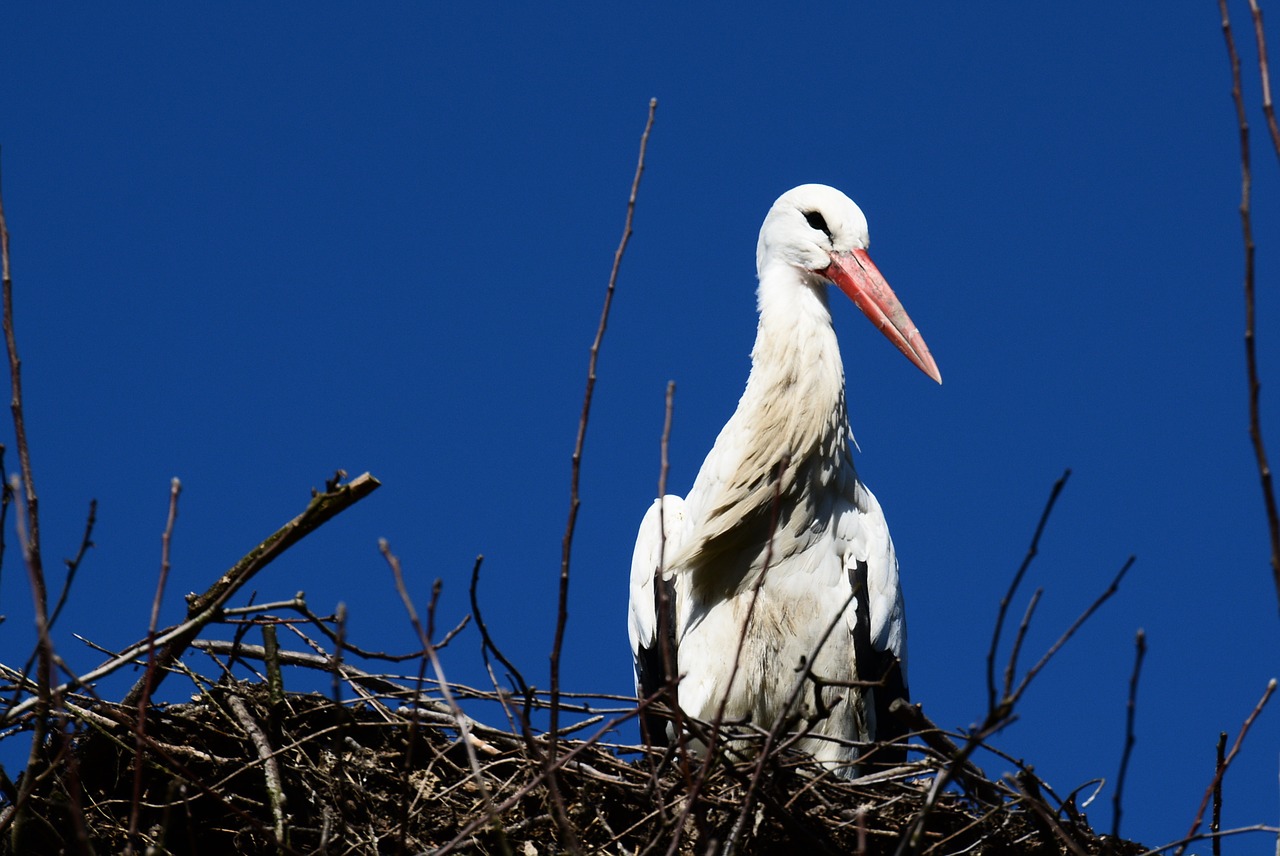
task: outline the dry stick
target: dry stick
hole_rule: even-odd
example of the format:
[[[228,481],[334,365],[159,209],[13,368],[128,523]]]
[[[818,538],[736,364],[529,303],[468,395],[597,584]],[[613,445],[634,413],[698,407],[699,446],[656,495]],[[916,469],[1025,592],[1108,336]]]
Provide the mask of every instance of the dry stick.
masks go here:
[[[1221,846],[1219,836],[1221,819],[1222,799],[1221,777],[1219,775],[1213,793],[1213,804],[1210,828],[1210,833],[1214,836],[1212,844],[1214,856],[1220,856]],[[1225,749],[1228,736],[1226,732],[1220,732],[1216,750],[1216,758],[1215,771],[1221,770],[1225,765]]]
[[[666,389],[664,407],[664,420],[660,443],[660,467],[658,484],[659,522],[660,539],[658,561],[654,571],[654,591],[656,614],[656,630],[666,692],[666,700],[672,712],[675,738],[672,745],[679,758],[680,769],[687,787],[693,787],[687,746],[680,736],[684,731],[684,717],[679,701],[679,679],[678,658],[675,646],[675,629],[672,625],[674,614],[665,580],[666,552],[665,496],[669,471],[669,449],[674,407],[675,381],[669,380]],[[667,819],[659,774],[664,763],[655,762],[652,755],[645,756],[649,760],[653,794],[659,815],[665,823]],[[640,722],[643,739],[653,742],[654,736],[646,733],[644,718]]]
[[[1027,553],[1021,565],[1013,578],[1007,591],[1000,603],[987,660],[988,714],[989,719],[994,717],[997,703],[995,684],[995,659],[1000,637],[1009,605],[1021,581],[1038,551],[1038,544],[1057,499],[1071,473],[1069,468],[1055,483],[1035,531]],[[1005,696],[1009,693],[1006,687]]]
[[[666,561],[665,501],[667,480],[669,473],[669,446],[673,417],[675,381],[668,381],[665,397],[664,420],[660,444],[660,468],[658,488],[659,506],[659,530],[660,538],[658,562],[654,570],[654,591],[657,614],[656,629],[664,679],[667,689],[667,700],[673,712],[675,734],[679,735],[683,728],[683,717],[679,702],[679,672],[677,652],[674,645],[676,629],[672,626],[674,617],[669,591],[665,583]],[[689,780],[688,748],[677,738],[676,742],[685,779]]]
[[[611,720],[607,721],[592,735],[555,760],[555,766],[545,765],[535,776],[497,806],[496,811],[500,816],[522,800],[545,780],[549,778],[555,770],[566,765],[577,755],[599,742],[604,735],[615,730],[628,720],[643,713],[663,693],[659,692],[621,713]],[[443,856],[474,832],[485,820],[473,819],[464,826],[450,841],[435,851],[435,856]]]
[[[205,777],[192,771],[174,757],[170,750],[176,748],[155,740],[149,735],[145,735],[148,751],[161,763],[163,772],[181,779],[182,783],[198,791],[203,796],[218,804],[245,824],[266,837],[274,837],[272,831],[252,814],[234,803],[220,789],[227,779],[211,784],[206,784]],[[98,716],[116,725],[128,725],[124,715],[116,710],[121,705],[100,705]],[[75,710],[83,719],[93,721],[95,714],[87,710]],[[274,841],[278,847],[291,854],[296,852],[281,841]]]
[[[1064,830],[1053,812],[1047,807],[1043,798],[1019,776],[1014,778],[1015,785],[1024,797],[1026,803],[1040,819],[1043,824],[1053,836],[1066,845],[1075,856],[1087,856],[1086,852],[1081,845]]]
[[[834,629],[842,620],[847,609],[858,594],[856,589],[850,592],[843,604],[833,615],[824,632],[817,642],[811,655],[806,658],[792,689],[782,707],[783,713],[771,727],[757,756],[750,783],[742,799],[742,804],[726,845],[726,854],[732,853],[736,845],[736,840],[744,828],[760,788],[764,770],[787,723],[785,712],[791,710],[812,674],[813,666],[820,651],[825,645]],[[817,703],[821,703],[821,687],[816,687],[815,692]],[[871,682],[856,682],[864,685]]]
[[[568,613],[568,597],[572,543],[580,501],[579,488],[581,462],[595,381],[598,355],[605,331],[622,259],[631,235],[635,204],[641,179],[649,134],[653,125],[657,102],[655,98],[650,100],[647,120],[641,137],[638,160],[629,198],[622,237],[616,251],[597,331],[591,347],[583,403],[574,450],[572,455],[570,508],[562,545],[562,555],[559,584],[557,621],[553,647],[550,658],[550,729],[548,741],[547,764],[553,766],[557,752],[558,708],[560,689],[560,659]]]
[[[1136,650],[1134,666],[1129,685],[1129,690],[1126,708],[1126,721],[1125,738],[1113,801],[1113,820],[1111,834],[1113,838],[1119,839],[1122,810],[1122,801],[1128,766],[1133,747],[1136,741],[1134,731],[1138,683],[1143,662],[1146,652],[1145,631],[1138,629],[1135,641]]]
[[[482,639],[482,655],[486,661],[490,651],[508,671],[522,695],[528,695],[529,688],[520,670],[506,657],[493,640],[481,615],[477,591],[480,570],[483,560],[483,555],[478,555],[473,566],[469,592],[472,611],[474,617]]]
[[[165,643],[156,658],[153,692],[167,674],[167,667],[180,657],[192,641],[208,623],[218,617],[225,602],[248,581],[291,547],[334,517],[370,494],[380,486],[380,482],[366,472],[348,483],[314,495],[305,510],[274,533],[229,570],[201,596],[188,596],[188,618],[183,624],[155,640],[156,644]],[[127,694],[122,703],[131,706],[137,704],[145,688],[145,676]]]
[[[268,739],[249,711],[241,698],[235,695],[228,695],[228,704],[242,728],[248,733],[262,763],[266,789],[273,818],[273,831],[278,847],[282,848],[286,841],[284,806],[286,801],[276,754],[272,748]]]
[[[1232,96],[1236,112],[1240,141],[1241,181],[1241,201],[1239,207],[1244,248],[1245,351],[1249,404],[1249,432],[1259,473],[1270,537],[1272,574],[1280,607],[1280,521],[1270,468],[1264,446],[1260,421],[1260,383],[1257,366],[1255,332],[1255,247],[1252,234],[1251,203],[1251,164],[1249,127],[1242,93],[1240,61],[1231,30],[1226,0],[1219,0],[1223,32],[1230,62],[1232,82]],[[1269,85],[1261,26],[1261,13],[1255,7],[1254,16],[1260,51],[1260,70],[1263,76],[1264,104],[1269,105]],[[1280,156],[1280,134],[1273,138]],[[1274,114],[1269,114],[1268,119],[1274,125]]]
[[[428,610],[428,627],[424,629],[407,589],[399,560],[390,550],[386,539],[379,539],[379,549],[392,570],[396,588],[403,602],[411,624],[436,674],[440,690],[454,716],[462,743],[502,852],[510,856],[512,852],[485,778],[479,764],[468,728],[469,717],[464,714],[454,698],[446,681],[436,649],[430,640],[434,633],[435,611],[442,585],[438,578],[433,584],[431,601]],[[409,731],[409,743],[406,753],[406,780],[409,772],[418,719],[416,715],[411,721]],[[409,802],[407,793],[402,806],[401,828],[399,835],[399,849],[403,851],[404,836],[408,825],[407,810]],[[416,704],[422,696],[420,671],[414,699]]]
[[[38,498],[34,482],[24,418],[21,384],[21,361],[18,354],[15,335],[10,260],[10,240],[3,208],[3,197],[0,191],[0,273],[3,285],[3,330],[6,342],[12,390],[11,407],[18,449],[23,488],[25,492],[28,518],[28,535],[29,549],[35,563],[34,574],[38,579],[41,612],[47,615],[47,595],[41,560],[38,509]]]
[[[1003,800],[1001,793],[987,778],[986,774],[969,759],[973,750],[963,751],[923,712],[921,703],[914,704],[899,698],[890,703],[890,713],[906,723],[920,738],[927,745],[950,763],[953,770],[951,774],[968,791],[985,803],[1001,804]]]
[[[1280,158],[1280,126],[1277,121],[1271,95],[1270,79],[1264,30],[1261,10],[1256,0],[1250,0],[1250,4],[1253,20],[1259,58],[1259,71],[1261,80],[1262,98],[1262,108],[1266,118],[1273,146],[1278,158]]]
[[[332,699],[337,709],[341,709],[342,702],[341,681],[341,672],[343,665],[343,656],[345,648],[346,628],[346,608],[344,602],[339,602],[335,611],[336,635],[334,653],[332,657]]]
[[[935,780],[928,797],[895,851],[896,856],[916,852],[919,847],[926,817],[932,810],[941,791],[952,778],[957,764],[966,761],[985,739],[1006,724],[1013,710],[1034,679],[1088,619],[1112,596],[1118,591],[1119,584],[1135,562],[1135,557],[1130,556],[1107,587],[1049,648],[1036,664],[1028,670],[1017,687],[1004,695],[999,704],[989,709],[988,717],[981,727],[971,735],[953,761]]]
[[[38,499],[33,476],[25,424],[21,383],[21,364],[16,343],[12,294],[13,288],[10,260],[10,237],[4,212],[2,191],[0,194],[0,281],[2,285],[3,315],[1,323],[5,337],[12,392],[10,408],[15,429],[22,477],[21,492],[15,483],[10,488],[15,496],[26,493],[26,520],[18,523],[26,529],[22,535],[24,563],[27,568],[35,609],[35,620],[39,640],[38,673],[39,691],[37,720],[30,757],[32,762],[37,761],[39,745],[43,740],[50,707],[54,652],[48,631],[48,609],[46,579],[43,570],[39,534]],[[23,805],[29,796],[36,777],[34,767],[29,764],[19,792]],[[9,817],[18,822],[18,805]],[[8,821],[0,821],[1,830]]]
[[[55,624],[66,602],[68,595],[76,574],[89,548],[93,547],[92,534],[96,521],[97,500],[93,498],[90,502],[85,528],[78,551],[74,558],[64,560],[67,567],[67,574],[54,609],[49,619],[50,629]],[[0,542],[0,552],[4,547]]]
[[[1020,622],[1004,673],[1004,696],[1007,697],[1012,687],[1016,675],[1017,663],[1020,654],[1035,611],[1044,592],[1043,586],[1035,590],[1026,607],[1023,618]]]
[[[1262,696],[1246,719],[1230,751],[1223,762],[1217,766],[1213,780],[1207,789],[1186,838],[1187,841],[1192,840],[1196,835],[1202,821],[1204,812],[1215,789],[1219,787],[1227,769],[1239,751],[1243,741],[1250,728],[1276,689],[1277,681],[1273,678],[1269,682]],[[1181,856],[1185,849],[1185,843],[1176,850],[1176,856]]]
[[[790,456],[785,453],[774,469],[774,494],[770,508],[770,523],[760,572],[753,585],[752,593],[735,648],[729,676],[712,720],[710,734],[705,742],[704,757],[697,777],[689,791],[685,806],[675,827],[676,832],[666,851],[666,856],[674,856],[678,850],[682,831],[708,777],[715,758],[716,746],[721,736],[729,694],[740,667],[742,651],[754,616],[761,590],[772,560],[774,539],[780,513],[782,482],[783,475],[790,464]],[[785,718],[785,707],[781,718]]]
[[[52,689],[52,668],[54,653],[46,619],[45,604],[37,593],[39,570],[32,557],[32,547],[23,506],[20,502],[17,508],[17,533],[31,583],[38,636],[38,669],[35,702],[36,712],[33,728],[33,735],[25,774],[20,781],[18,797],[11,809],[0,821],[0,832],[12,825],[11,843],[15,850],[21,850],[20,839],[25,816],[24,810],[38,776],[38,767],[55,699],[62,695]],[[14,494],[19,495],[18,477],[14,476],[10,483]]]
[[[13,492],[8,482],[0,478],[0,517],[0,565],[2,565],[5,552],[5,534],[7,523],[7,517],[9,506],[13,499]],[[5,470],[3,462],[5,449],[4,445],[0,442],[0,477]]]
[[[155,670],[155,640],[160,608],[170,569],[170,551],[172,535],[176,521],[178,501],[181,489],[180,479],[172,478],[166,524],[162,537],[161,566],[151,612],[148,629],[147,667],[143,679],[144,687],[137,702],[137,718],[135,726],[136,744],[134,759],[134,777],[126,853],[133,853],[133,843],[137,835],[141,804],[143,771],[145,759],[146,718]]]
[[[1012,707],[1021,697],[1037,675],[1090,617],[1109,599],[1117,592],[1124,577],[1136,561],[1136,557],[1130,555],[1108,586],[1050,647],[1035,665],[1025,673],[1022,680],[1011,696],[1007,696],[1005,701]]]
[[[1136,856],[1154,856],[1176,847],[1184,848],[1188,844],[1198,841],[1215,838],[1224,838],[1237,835],[1259,832],[1274,834],[1280,833],[1280,827],[1260,823],[1248,826],[1224,830],[1216,836],[1207,833],[1199,834],[1185,838],[1143,851]]]

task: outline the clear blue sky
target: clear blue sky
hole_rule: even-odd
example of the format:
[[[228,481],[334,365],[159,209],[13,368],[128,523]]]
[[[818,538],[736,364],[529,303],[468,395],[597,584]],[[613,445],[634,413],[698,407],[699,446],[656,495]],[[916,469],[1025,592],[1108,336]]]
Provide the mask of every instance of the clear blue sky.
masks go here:
[[[1067,466],[1074,471],[1013,614],[1038,585],[1047,589],[1027,645],[1029,663],[1092,601],[1131,552],[1139,558],[1122,589],[1039,679],[999,746],[1029,761],[1061,793],[1117,771],[1136,629],[1149,635],[1123,832],[1155,845],[1182,835],[1210,778],[1218,730],[1235,731],[1279,668],[1277,609],[1257,479],[1246,434],[1236,131],[1216,4],[823,4],[781,14],[770,4],[419,4],[79,8],[30,5],[0,13],[0,137],[27,397],[49,566],[75,551],[89,498],[100,500],[97,537],[57,636],[61,653],[81,669],[97,661],[69,633],[119,648],[145,630],[171,476],[184,480],[166,617],[287,518],[334,468],[374,472],[386,486],[260,577],[261,600],[304,590],[318,611],[346,602],[354,641],[404,651],[414,644],[375,541],[388,537],[425,603],[433,577],[444,579],[443,622],[462,616],[472,559],[486,554],[482,601],[504,648],[544,687],[573,443],[585,370],[650,96],[661,104],[605,348],[585,458],[565,665],[567,689],[629,692],[625,583],[636,525],[656,489],[665,382],[678,382],[670,487],[683,493],[744,386],[754,328],[754,245],[769,203],[793,184],[824,181],[848,192],[870,217],[873,257],[925,334],[946,381],[937,388],[881,339],[851,306],[836,304],[862,475],[883,502],[899,550],[909,611],[912,692],[939,724],[964,728],[984,713],[984,655],[999,598],[1023,554],[1049,488]],[[1280,175],[1262,134],[1255,134],[1264,418],[1273,459],[1280,459]],[[1276,821],[1280,710],[1265,712],[1225,784],[1227,826]],[[29,598],[11,542],[0,587],[0,660],[19,662],[30,646]],[[450,677],[483,685],[474,633],[448,649]],[[1099,829],[1110,829],[1110,783],[1088,813]],[[1263,853],[1268,840],[1229,841],[1225,853]]]

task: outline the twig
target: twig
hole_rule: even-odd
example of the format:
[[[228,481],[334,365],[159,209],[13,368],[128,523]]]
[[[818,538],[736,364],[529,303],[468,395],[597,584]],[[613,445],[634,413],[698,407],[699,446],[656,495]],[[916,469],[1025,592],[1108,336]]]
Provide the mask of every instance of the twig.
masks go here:
[[[482,656],[487,660],[487,656],[490,651],[508,671],[515,683],[522,695],[528,692],[528,685],[520,671],[503,653],[494,642],[481,615],[477,591],[480,571],[484,556],[478,555],[473,566],[469,591],[472,613],[475,618],[482,640]]]
[[[47,720],[51,710],[54,650],[49,634],[47,585],[43,569],[39,534],[38,497],[35,486],[25,425],[21,379],[21,363],[16,344],[12,291],[13,287],[10,258],[10,237],[4,212],[3,195],[0,191],[0,295],[3,301],[2,326],[6,343],[12,393],[10,407],[14,425],[22,477],[21,482],[11,481],[8,489],[13,496],[26,496],[26,516],[19,515],[19,530],[24,561],[31,586],[38,640],[38,709],[27,771],[19,787],[19,798],[8,820],[0,820],[0,831],[12,823],[13,842],[16,847],[20,841],[24,809],[37,775],[36,762],[46,734]]]
[[[405,585],[399,560],[390,550],[387,540],[380,539],[379,548],[392,571],[395,583],[412,625],[436,675],[441,692],[454,716],[461,742],[466,753],[476,785],[482,796],[502,852],[508,856],[512,853],[503,829],[501,818],[497,812],[485,777],[481,769],[468,728],[469,721],[454,698],[446,681],[436,649],[430,640],[434,634],[435,612],[441,587],[441,580],[434,581],[428,613],[428,627],[424,630]],[[417,716],[410,723],[408,749],[406,753],[406,779],[409,768],[417,722]],[[401,821],[401,844],[408,825],[406,813]],[[407,793],[402,806],[406,812],[409,802]],[[420,679],[417,696],[421,696]]]
[[[634,211],[650,132],[653,125],[657,102],[656,98],[650,100],[647,120],[641,138],[637,165],[628,202],[623,234],[616,252],[597,331],[591,348],[582,409],[572,458],[571,475],[570,506],[562,547],[556,630],[550,660],[550,681],[551,703],[547,764],[553,765],[557,753],[558,707],[560,688],[560,660],[568,614],[568,599],[572,545],[578,511],[580,504],[579,487],[581,462],[596,376],[597,359],[605,331],[622,259],[631,236]]]
[[[303,512],[274,533],[229,570],[201,596],[188,596],[188,618],[176,633],[169,634],[164,647],[156,658],[155,686],[159,685],[167,673],[165,669],[179,657],[204,627],[217,616],[225,602],[248,581],[291,547],[334,517],[370,494],[380,486],[380,481],[366,473],[349,482],[324,493],[314,495]],[[129,692],[122,702],[127,705],[136,705],[145,688],[145,676]]]
[[[1054,485],[1036,528],[1027,553],[1021,565],[1013,578],[1007,591],[1000,603],[996,622],[994,627],[987,660],[988,718],[994,718],[997,703],[995,679],[995,659],[1007,611],[1014,595],[1038,550],[1038,544],[1057,499],[1071,473],[1068,468]]]
[[[1241,201],[1239,206],[1244,252],[1245,350],[1249,405],[1249,432],[1259,474],[1270,538],[1272,575],[1280,607],[1280,519],[1260,422],[1260,383],[1257,366],[1255,332],[1255,246],[1252,233],[1251,200],[1252,183],[1249,127],[1242,92],[1240,62],[1231,29],[1226,0],[1219,0],[1222,27],[1231,69],[1232,93],[1240,139],[1241,185]],[[1259,62],[1263,80],[1264,108],[1270,107],[1270,92],[1261,22],[1261,12],[1251,0],[1260,53]],[[1268,110],[1268,117],[1280,157],[1280,132],[1276,132],[1274,114]]]
[[[38,638],[36,652],[38,668],[34,702],[36,710],[26,770],[20,781],[18,796],[14,803],[12,812],[0,820],[0,832],[12,824],[11,839],[14,850],[20,850],[26,816],[25,809],[39,775],[41,757],[56,699],[62,695],[52,688],[55,655],[48,629],[44,603],[37,594],[38,569],[32,560],[28,526],[23,506],[20,502],[17,506],[17,533],[31,584]],[[9,484],[15,496],[19,494],[19,478],[14,475]],[[28,660],[27,668],[23,673],[23,681],[32,661]]]
[[[1263,824],[1255,824],[1253,825],[1224,830],[1215,836],[1210,834],[1199,834],[1191,836],[1140,852],[1137,856],[1154,856],[1176,847],[1180,848],[1179,852],[1191,843],[1213,838],[1224,838],[1237,835],[1259,832],[1274,834],[1280,833],[1280,827]]]
[[[64,560],[67,567],[67,574],[54,609],[49,620],[50,629],[55,624],[65,604],[75,576],[89,548],[94,546],[91,539],[96,520],[97,499],[93,499],[90,503],[84,532],[77,553],[73,559]],[[0,550],[4,549],[0,543]]]
[[[983,771],[969,759],[973,750],[963,751],[924,713],[920,704],[913,704],[903,699],[895,699],[889,706],[890,712],[904,722],[931,748],[943,758],[949,760],[953,777],[959,781],[966,790],[972,792],[984,803],[997,804],[1002,803],[1002,796]]]
[[[41,556],[37,492],[35,486],[25,425],[21,379],[21,360],[18,353],[15,334],[10,259],[10,238],[4,213],[3,196],[0,191],[0,274],[3,290],[3,329],[7,349],[12,392],[11,409],[17,443],[22,481],[22,490],[26,498],[29,551],[35,564],[34,573],[39,582],[40,611],[47,616],[47,604]]]
[[[143,689],[137,700],[138,713],[135,728],[136,740],[133,789],[126,853],[132,853],[137,834],[141,805],[143,767],[145,760],[145,743],[147,714],[155,673],[155,640],[159,614],[170,568],[170,546],[176,520],[181,484],[179,478],[172,478],[166,524],[162,537],[161,564],[149,622],[148,635],[147,665],[143,680]]]
[[[1219,787],[1227,769],[1239,751],[1243,741],[1250,728],[1276,690],[1277,682],[1273,677],[1269,682],[1261,698],[1244,722],[1238,735],[1224,761],[1216,767],[1214,778],[1207,789],[1185,840],[1190,841],[1195,837],[1202,821],[1204,812],[1215,790]],[[1183,843],[1176,852],[1176,856],[1181,856],[1187,844]]]
[[[1112,596],[1116,593],[1122,580],[1137,559],[1131,555],[1113,578],[1107,589],[1101,594],[1096,599],[1050,647],[1036,664],[1027,671],[1013,693],[1002,700],[1001,705],[1008,704],[1011,708],[1018,701],[1034,679],[1053,657],[1092,615]]]
[[[1037,588],[1030,599],[1018,628],[1005,670],[1003,694],[1006,699],[1012,688],[1016,674],[1017,662],[1027,635],[1033,615],[1044,592],[1044,588]]]
[[[267,794],[274,822],[272,831],[278,846],[282,848],[287,842],[286,836],[284,808],[286,801],[276,754],[272,748],[268,739],[249,711],[241,698],[231,693],[227,698],[228,704],[242,728],[248,733],[262,763]]]
[[[1213,802],[1211,819],[1210,832],[1214,837],[1212,842],[1214,856],[1220,856],[1221,850],[1220,839],[1217,835],[1220,831],[1222,803],[1222,781],[1220,773],[1225,765],[1225,749],[1228,736],[1227,732],[1220,732],[1216,750],[1215,772],[1217,775],[1213,792]]]
[[[332,698],[336,709],[341,707],[342,703],[341,680],[346,634],[346,608],[344,602],[339,602],[335,610],[336,636],[334,651],[332,658]]]
[[[1120,763],[1115,792],[1113,796],[1113,818],[1111,836],[1119,839],[1122,811],[1122,802],[1128,767],[1132,751],[1136,741],[1134,731],[1136,713],[1137,691],[1140,674],[1146,651],[1145,632],[1140,628],[1136,633],[1135,644],[1136,649],[1134,666],[1129,685],[1129,690],[1126,708],[1126,721],[1125,740]]]
[[[698,803],[698,799],[708,779],[724,725],[724,717],[732,688],[740,667],[742,653],[750,627],[752,623],[761,591],[772,561],[774,543],[780,510],[783,477],[790,464],[790,455],[785,453],[773,469],[774,494],[770,506],[770,522],[759,574],[754,581],[751,598],[740,630],[728,678],[725,683],[726,691],[721,695],[705,744],[704,755],[700,769],[686,800],[686,804],[676,824],[676,832],[666,851],[666,856],[676,856],[680,842],[680,836],[689,815]],[[779,721],[785,721],[788,708],[784,706],[779,716]],[[749,793],[755,792],[753,786],[748,789]]]
[[[1262,109],[1266,119],[1272,143],[1278,158],[1280,158],[1280,127],[1277,123],[1271,92],[1269,69],[1264,29],[1261,10],[1257,0],[1249,0],[1253,21],[1259,59],[1259,68],[1262,96]]]

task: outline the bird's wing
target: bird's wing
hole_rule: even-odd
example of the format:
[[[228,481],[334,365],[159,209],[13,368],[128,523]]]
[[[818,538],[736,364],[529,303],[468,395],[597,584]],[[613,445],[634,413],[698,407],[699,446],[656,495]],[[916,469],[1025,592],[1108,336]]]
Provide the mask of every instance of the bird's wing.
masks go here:
[[[652,695],[665,683],[662,644],[658,637],[660,628],[666,631],[670,655],[674,660],[676,653],[677,613],[677,589],[686,587],[681,578],[664,576],[662,594],[667,609],[665,621],[660,622],[658,615],[659,593],[655,588],[655,572],[660,565],[667,569],[686,536],[687,525],[684,499],[669,494],[661,501],[655,500],[644,517],[637,536],[631,566],[628,631],[632,649],[637,694],[641,697]],[[660,742],[665,729],[645,720],[650,742]]]
[[[883,512],[873,494],[857,478],[845,493],[846,501],[838,516],[837,535],[844,545],[843,563],[846,576],[855,596],[846,614],[847,625],[853,636],[858,680],[883,681],[883,685],[867,691],[867,710],[873,715],[871,737],[880,741],[893,741],[905,733],[887,709],[895,698],[909,699],[906,674],[906,623],[896,555]],[[901,753],[890,753],[892,757],[881,758],[887,762],[901,761]]]

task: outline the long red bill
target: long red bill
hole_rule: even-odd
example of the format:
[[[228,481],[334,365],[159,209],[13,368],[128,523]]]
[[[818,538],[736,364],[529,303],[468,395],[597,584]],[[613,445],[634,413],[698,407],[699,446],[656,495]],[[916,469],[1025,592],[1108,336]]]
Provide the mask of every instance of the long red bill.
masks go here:
[[[909,317],[898,299],[865,250],[857,249],[850,252],[832,253],[832,265],[819,272],[840,288],[872,322],[908,359],[936,382],[941,383],[940,372],[919,331]]]

